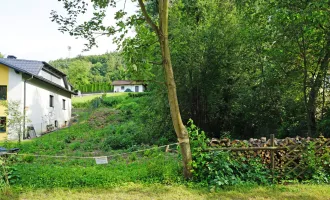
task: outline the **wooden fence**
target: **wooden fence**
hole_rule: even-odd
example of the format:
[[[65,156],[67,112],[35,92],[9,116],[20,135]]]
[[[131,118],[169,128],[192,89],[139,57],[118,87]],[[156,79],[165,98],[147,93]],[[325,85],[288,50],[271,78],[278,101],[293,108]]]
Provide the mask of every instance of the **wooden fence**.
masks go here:
[[[287,146],[276,146],[274,134],[270,135],[270,146],[260,147],[228,147],[210,148],[205,151],[230,151],[234,153],[239,156],[243,155],[248,157],[260,157],[262,162],[268,166],[272,173],[271,175],[273,180],[280,179],[288,179],[288,177],[296,179],[304,179],[304,174],[308,169],[308,160],[306,160],[306,155],[308,158],[308,152],[312,152],[316,156],[322,159],[325,154],[330,152],[330,139],[322,138],[312,142],[314,143],[306,142],[300,142],[296,144],[292,144]],[[329,157],[325,157],[325,159],[329,159]]]

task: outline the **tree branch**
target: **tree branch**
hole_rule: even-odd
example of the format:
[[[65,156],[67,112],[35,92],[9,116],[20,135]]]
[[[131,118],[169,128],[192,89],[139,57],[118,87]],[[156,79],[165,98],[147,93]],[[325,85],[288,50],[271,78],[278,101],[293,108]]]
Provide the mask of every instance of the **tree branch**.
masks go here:
[[[159,30],[158,26],[154,23],[148,14],[146,10],[145,6],[143,2],[143,0],[138,0],[139,5],[141,9],[143,15],[146,21],[152,28],[157,34],[159,37]]]

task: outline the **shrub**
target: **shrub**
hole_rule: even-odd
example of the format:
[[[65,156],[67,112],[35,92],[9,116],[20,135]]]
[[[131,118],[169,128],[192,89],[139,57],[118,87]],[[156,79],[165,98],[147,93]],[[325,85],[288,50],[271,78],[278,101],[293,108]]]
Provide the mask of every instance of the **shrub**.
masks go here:
[[[269,177],[270,171],[256,158],[251,158],[247,159],[244,157],[234,156],[228,152],[221,151],[217,151],[211,152],[204,151],[207,147],[208,140],[206,137],[204,132],[200,130],[194,125],[192,120],[190,120],[188,130],[191,142],[193,161],[192,163],[194,180],[210,186],[216,188],[228,185],[235,185],[251,183],[254,184],[266,184],[270,181]]]
[[[106,106],[111,107],[113,107],[120,103],[124,100],[124,97],[119,96],[117,97],[107,97],[102,99],[102,103]]]
[[[300,162],[302,162],[302,168],[306,168],[306,172],[304,174],[304,179],[312,181],[312,182],[320,184],[321,183],[330,183],[330,149],[326,148],[325,147],[322,153],[323,154],[317,154],[316,149],[315,143],[311,142],[307,147],[306,151],[302,154],[302,158]]]
[[[137,98],[147,96],[151,94],[147,92],[140,92],[138,93],[130,93],[129,92],[128,97],[134,98]]]
[[[102,145],[102,149],[106,151],[112,150],[123,149],[127,148],[133,145],[134,144],[133,140],[133,136],[129,134],[112,134],[114,135],[110,135],[103,141]]]

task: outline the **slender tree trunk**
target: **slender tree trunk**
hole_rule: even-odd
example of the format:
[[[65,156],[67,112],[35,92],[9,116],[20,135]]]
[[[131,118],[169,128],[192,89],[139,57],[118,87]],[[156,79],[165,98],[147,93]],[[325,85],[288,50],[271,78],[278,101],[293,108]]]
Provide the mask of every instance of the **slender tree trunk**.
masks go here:
[[[159,39],[162,53],[163,65],[165,72],[166,83],[168,92],[168,97],[173,125],[179,142],[183,159],[184,169],[184,176],[187,178],[191,178],[191,163],[192,159],[189,138],[187,130],[182,121],[178,103],[176,86],[174,76],[171,60],[170,53],[168,35],[168,8],[169,0],[159,0],[160,29]]]
[[[168,35],[168,16],[169,0],[159,0],[159,27],[152,21],[146,10],[143,0],[138,0],[143,15],[148,24],[151,26],[158,36],[161,49],[162,59],[162,63],[165,73],[166,84],[168,92],[168,99],[170,107],[170,111],[174,128],[179,142],[182,155],[183,159],[184,170],[184,176],[188,179],[192,177],[191,170],[191,165],[192,159],[189,139],[188,132],[182,121],[178,103],[176,87],[172,65],[171,60],[169,44]]]

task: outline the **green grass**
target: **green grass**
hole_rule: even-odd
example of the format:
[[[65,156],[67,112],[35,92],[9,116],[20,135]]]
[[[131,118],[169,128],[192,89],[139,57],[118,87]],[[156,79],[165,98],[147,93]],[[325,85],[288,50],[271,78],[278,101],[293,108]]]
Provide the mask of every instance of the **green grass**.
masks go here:
[[[271,186],[246,186],[228,187],[216,192],[211,192],[206,188],[201,188],[193,183],[183,181],[181,173],[182,167],[177,155],[165,154],[161,151],[149,151],[139,154],[128,154],[124,156],[113,156],[107,165],[96,165],[94,159],[47,158],[40,157],[18,156],[12,165],[13,169],[12,176],[18,178],[13,178],[11,188],[0,191],[0,200],[15,199],[167,199],[288,199],[317,199],[330,199],[330,185],[291,185],[285,186],[281,185]],[[132,134],[127,127],[119,127],[118,132],[113,132],[113,125],[121,125],[131,119],[131,113],[139,102],[139,98],[132,100],[124,98],[119,105],[107,100],[107,104],[115,104],[112,108],[99,108],[91,112],[79,112],[79,122],[69,128],[60,130],[29,141],[25,141],[19,146],[21,154],[63,155],[76,156],[85,156],[112,155],[117,153],[134,151],[134,148],[145,148],[141,146],[122,150],[112,150],[103,147],[108,144],[103,139],[110,135],[121,135]],[[16,147],[17,143],[9,142],[6,147]],[[135,123],[131,127],[136,130]],[[115,95],[128,95],[124,93]]]
[[[101,94],[96,94],[98,95],[92,95],[80,97],[73,97],[72,99],[72,103],[82,103],[93,100],[93,99],[101,96]],[[129,94],[127,93],[109,93],[108,92],[107,97],[116,96],[126,96]]]
[[[275,186],[263,187],[259,186],[227,188],[216,192],[211,192],[204,188],[193,188],[180,185],[147,184],[127,183],[120,186],[106,188],[90,188],[70,189],[66,188],[44,189],[29,189],[11,188],[6,194],[0,195],[0,200],[9,200],[22,199],[26,200],[61,199],[68,199],[72,200],[77,199],[83,200],[92,199],[104,200],[113,199],[161,199],[159,200],[180,199],[198,200],[207,199],[221,199],[225,200],[229,199],[250,200],[270,200],[274,199],[303,200],[325,200],[330,199],[330,187],[327,185],[303,185]]]

